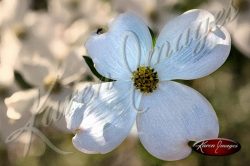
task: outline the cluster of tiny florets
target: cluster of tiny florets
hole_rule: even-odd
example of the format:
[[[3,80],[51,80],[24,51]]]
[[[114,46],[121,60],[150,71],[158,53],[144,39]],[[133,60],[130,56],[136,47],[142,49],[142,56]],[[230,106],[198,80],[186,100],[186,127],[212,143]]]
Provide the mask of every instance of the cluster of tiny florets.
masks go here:
[[[150,93],[157,89],[157,86],[159,81],[157,72],[153,69],[149,67],[147,67],[141,66],[143,67],[138,67],[136,71],[133,72],[132,79],[134,83],[135,88],[139,90],[143,93]]]

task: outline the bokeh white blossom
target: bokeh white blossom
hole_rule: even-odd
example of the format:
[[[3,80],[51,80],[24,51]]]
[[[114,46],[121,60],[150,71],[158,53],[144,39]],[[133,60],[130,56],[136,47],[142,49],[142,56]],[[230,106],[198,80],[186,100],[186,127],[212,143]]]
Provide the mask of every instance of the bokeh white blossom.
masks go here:
[[[146,150],[138,151],[137,140],[128,138],[119,150],[111,153],[112,158],[108,155],[97,159],[76,152],[72,156],[59,156],[60,160],[55,160],[56,153],[52,155],[44,144],[36,138],[32,141],[31,154],[36,157],[30,159],[16,160],[15,156],[22,156],[23,145],[28,141],[25,135],[17,139],[17,144],[12,143],[4,144],[5,140],[11,133],[25,124],[33,114],[30,110],[35,105],[39,92],[43,100],[48,89],[48,85],[58,79],[61,84],[61,91],[52,94],[48,103],[49,107],[59,105],[54,101],[62,100],[73,91],[85,84],[85,80],[93,80],[88,69],[80,55],[87,55],[86,49],[82,46],[90,35],[102,26],[106,31],[109,23],[121,12],[130,11],[136,12],[157,35],[165,24],[174,17],[191,8],[203,8],[213,13],[220,11],[230,3],[226,0],[215,1],[181,0],[57,0],[0,0],[0,116],[0,165],[21,165],[27,165],[27,162],[19,163],[24,160],[33,165],[43,162],[54,162],[58,165],[98,165],[97,160],[102,166],[103,160],[111,165],[162,165],[160,161],[148,155],[144,156]],[[249,62],[241,56],[245,55],[249,57],[249,27],[249,0],[234,0],[241,10],[232,24],[226,25],[232,35],[233,50],[230,60],[221,69],[211,76],[189,82],[190,85],[204,94],[214,106],[220,119],[221,135],[239,139],[244,145],[239,156],[249,156],[247,149],[249,138],[247,132],[241,132],[235,128],[245,130],[248,123],[249,111]],[[67,131],[62,120],[52,126],[41,128],[51,141],[63,147],[73,147],[69,136],[57,131]],[[205,159],[197,156],[193,156],[186,160],[180,161],[181,165],[195,165],[199,162],[203,163]],[[233,155],[229,162],[239,162],[250,161],[245,157],[238,157]],[[68,70],[69,63],[64,62],[69,59],[79,60]],[[45,156],[46,160],[40,159]],[[43,113],[49,115],[48,111]],[[211,162],[212,158],[206,160]],[[136,132],[132,132],[134,137]]]

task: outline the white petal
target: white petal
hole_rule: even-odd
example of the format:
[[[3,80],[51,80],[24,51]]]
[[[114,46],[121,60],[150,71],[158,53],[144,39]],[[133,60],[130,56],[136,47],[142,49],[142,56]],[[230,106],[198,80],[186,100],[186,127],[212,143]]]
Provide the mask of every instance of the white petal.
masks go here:
[[[234,24],[231,24],[229,27],[230,32],[232,32],[232,38],[235,45],[243,54],[249,57],[250,57],[250,46],[249,48],[250,42],[250,22],[248,21],[249,22],[244,22],[240,24],[238,23],[240,22],[234,22]],[[248,16],[249,18],[250,13],[250,11]]]
[[[3,88],[9,87],[14,81],[14,67],[17,60],[19,51],[20,51],[21,45],[14,34],[13,32],[8,29],[4,29],[1,33],[2,33],[2,39],[0,47],[0,76],[1,74],[0,81],[0,89]]]
[[[70,54],[65,57],[64,62],[62,67],[64,71],[63,72],[62,79],[63,84],[67,84],[77,80],[81,79],[81,77],[86,71],[87,67],[83,61],[83,58],[78,56],[75,52],[71,52]]]
[[[12,117],[11,119],[9,118],[14,116],[12,115],[8,116],[8,115],[6,115],[7,108],[5,107],[3,102],[4,100],[4,99],[0,97],[0,129],[1,141],[6,140],[15,130],[20,129],[20,128],[25,126],[25,123],[26,125],[29,119],[30,121],[31,116],[30,112],[26,111],[22,116],[20,120],[17,116],[17,118],[13,118],[15,119],[19,119],[13,121],[13,119]],[[7,114],[9,113],[9,109],[7,113]],[[16,117],[15,114],[14,117]],[[14,138],[13,136],[12,138]]]
[[[73,98],[71,108],[66,112],[70,114],[71,111],[74,111],[72,117],[68,119],[67,123],[71,129],[76,129],[77,133],[73,139],[73,143],[76,148],[81,151],[85,153],[105,153],[109,152],[119,145],[128,135],[132,126],[135,121],[136,113],[133,106],[132,93],[133,89],[131,88],[131,84],[127,82],[115,82],[113,83],[104,83],[90,86],[78,94],[80,95]],[[79,123],[82,118],[81,125],[76,128]],[[76,122],[71,122],[72,120],[76,120]]]
[[[31,109],[34,103],[37,98],[38,94],[38,90],[34,89],[30,89],[32,90],[20,91],[15,93],[11,96],[5,99],[4,101],[8,109],[7,112],[7,116],[12,119],[20,119],[22,115],[26,112],[30,112],[32,111]]]
[[[20,60],[21,62],[17,69],[28,83],[32,84],[32,85],[42,89],[44,84],[44,80],[45,78],[49,73],[52,68],[51,64],[48,59],[35,54],[35,55],[28,57],[22,57]]]
[[[171,21],[165,26],[160,34],[156,44],[156,50],[151,63],[156,64],[156,68],[159,72],[159,76],[161,80],[186,79],[194,79],[206,76],[218,69],[225,61],[229,54],[231,46],[231,39],[229,34],[225,28],[215,25],[214,16],[208,12],[203,10],[192,10],[185,13]],[[155,63],[160,62],[157,64]]]
[[[3,89],[11,86],[12,84],[13,86],[14,78],[14,72],[13,68],[6,67],[0,66],[0,76],[1,74],[0,81],[0,89]]]
[[[2,7],[1,14],[2,17],[4,22],[13,22],[18,21],[22,19],[29,9],[30,3],[29,1],[23,1],[23,2],[15,0],[9,0],[7,1],[1,2]]]
[[[83,97],[89,87],[91,87],[91,84],[89,83],[85,83],[80,85],[82,86],[79,88],[77,88],[76,93],[75,91],[69,103],[67,103],[67,107],[65,111],[65,117],[67,124],[67,128],[72,131],[74,131],[78,130],[81,123],[83,119],[83,115],[85,108]]]
[[[67,124],[67,128],[72,131],[77,131],[83,119],[84,110],[85,110],[84,100],[89,100],[91,99],[86,99],[87,97],[86,92],[87,94],[89,93],[88,91],[89,87],[93,86],[93,83],[89,82],[83,82],[85,83],[81,83],[77,84],[74,90],[75,91],[71,98],[69,98],[70,101],[66,103],[65,104],[66,108],[64,113]],[[85,96],[85,98],[83,101],[83,97]]]
[[[202,5],[201,8],[204,8],[217,14],[217,18],[220,22],[226,26],[231,35],[232,39],[232,41],[237,48],[241,52],[245,55],[249,57],[250,57],[250,49],[249,44],[250,46],[250,20],[249,22],[250,12],[249,8],[250,4],[250,0],[240,1],[233,1],[221,0],[217,1],[211,1]],[[229,8],[226,9],[228,10],[222,10],[225,6],[226,3]],[[229,12],[228,15],[222,14],[224,12]],[[233,2],[233,5],[229,4]],[[219,17],[219,16],[223,16],[224,17]],[[241,3],[236,3],[239,2]]]
[[[126,13],[121,15],[111,24],[108,32],[100,35],[96,34],[94,35],[87,41],[86,46],[88,54],[92,57],[98,71],[105,76],[111,78],[115,79],[120,78],[124,79],[124,77],[128,78],[131,76],[129,71],[136,69],[138,64],[145,64],[147,60],[147,56],[152,46],[152,42],[150,33],[147,27],[142,20],[135,15],[130,13]],[[125,48],[125,52],[123,48]]]
[[[218,136],[219,129],[216,115],[211,105],[203,96],[193,89],[178,83],[167,81],[168,82],[163,82],[159,85],[159,89],[151,95],[142,97],[140,108],[147,109],[147,111],[137,115],[137,125],[139,137],[145,148],[153,155],[164,160],[178,160],[187,157],[191,152],[191,148],[186,144],[190,141],[197,141],[202,139],[213,138]]]

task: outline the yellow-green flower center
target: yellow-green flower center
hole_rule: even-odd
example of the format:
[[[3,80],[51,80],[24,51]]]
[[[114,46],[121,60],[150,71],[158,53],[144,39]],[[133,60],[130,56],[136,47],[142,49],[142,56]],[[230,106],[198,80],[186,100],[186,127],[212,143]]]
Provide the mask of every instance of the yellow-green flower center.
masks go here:
[[[150,93],[157,89],[158,81],[159,83],[158,75],[156,71],[150,67],[140,66],[142,67],[138,67],[136,71],[133,72],[132,79],[134,83],[135,88],[139,90],[143,93]]]

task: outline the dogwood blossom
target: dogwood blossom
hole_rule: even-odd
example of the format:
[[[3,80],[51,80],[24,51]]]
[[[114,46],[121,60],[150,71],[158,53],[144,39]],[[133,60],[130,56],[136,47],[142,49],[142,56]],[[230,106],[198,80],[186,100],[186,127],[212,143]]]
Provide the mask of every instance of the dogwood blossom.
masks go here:
[[[0,4],[1,15],[0,18],[0,36],[1,40],[0,49],[0,76],[1,74],[0,81],[0,90],[2,89],[6,89],[10,87],[14,84],[14,67],[18,57],[19,52],[21,48],[20,41],[19,41],[17,36],[21,34],[17,27],[20,25],[27,13],[28,3],[27,1],[22,1],[24,2],[14,0],[11,0],[7,1],[2,1]]]
[[[5,33],[6,39],[5,43],[9,45],[4,47],[5,53],[2,59],[7,59],[12,65],[12,71],[14,69],[20,73],[25,81],[34,87],[33,89],[19,91],[15,93],[10,97],[6,98],[5,102],[8,108],[7,114],[10,119],[20,119],[22,115],[25,112],[31,109],[39,95],[44,96],[49,93],[50,88],[55,84],[55,88],[50,96],[50,98],[53,103],[52,105],[57,105],[57,103],[63,101],[71,91],[71,89],[68,85],[82,78],[83,74],[87,73],[80,60],[80,58],[75,51],[69,51],[69,45],[66,44],[62,38],[65,27],[63,23],[47,14],[41,13],[28,12],[25,16],[21,28],[25,36],[23,39],[18,39],[13,33]],[[13,55],[17,55],[14,60]],[[5,60],[3,64],[8,64]],[[11,52],[15,52],[15,54],[10,54]],[[19,49],[15,49],[16,46]]]
[[[116,81],[97,84],[87,86],[79,92],[74,95],[68,108],[66,118],[68,128],[76,133],[73,139],[74,146],[79,150],[85,153],[108,153],[118,146],[126,138],[135,122],[140,140],[147,151],[156,157],[163,160],[177,160],[185,158],[191,153],[191,149],[188,145],[188,141],[196,141],[204,139],[218,137],[219,131],[219,126],[216,114],[211,105],[199,92],[182,84],[172,81],[177,79],[188,80],[200,78],[208,75],[218,69],[225,61],[229,55],[231,44],[230,36],[226,29],[215,24],[214,16],[205,10],[198,10],[194,9],[186,12],[166,24],[160,34],[154,47],[148,28],[141,19],[132,13],[128,13],[122,14],[112,22],[107,33],[96,33],[88,39],[85,45],[89,56],[93,59],[96,68],[101,74]]]
[[[58,102],[64,101],[65,99],[72,90],[68,85],[71,83],[80,79],[83,74],[87,74],[85,68],[79,63],[75,63],[74,61],[81,62],[79,58],[75,53],[71,53],[64,58],[62,63],[60,67],[54,65],[60,63],[60,61],[55,59],[54,61],[45,58],[40,56],[31,56],[28,58],[20,58],[21,62],[19,67],[19,71],[20,71],[27,82],[31,84],[36,87],[31,89],[18,91],[14,93],[9,97],[5,98],[5,103],[8,109],[7,112],[8,117],[12,119],[20,119],[23,114],[32,108],[35,104],[39,96],[41,96],[41,101],[47,99],[49,94],[49,100],[46,104],[52,106],[53,110],[62,111],[57,108]],[[18,116],[13,117],[8,115],[13,115],[13,113]],[[41,105],[44,102],[40,102]],[[33,113],[36,113],[33,109]]]
[[[237,5],[238,5],[237,7],[239,8],[239,12],[237,16],[233,22],[228,26],[229,32],[231,32],[232,36],[232,38],[237,48],[245,55],[249,57],[250,57],[250,50],[249,46],[250,42],[250,28],[249,30],[250,23],[249,19],[247,19],[250,15],[250,9],[249,11],[250,5],[250,0],[245,0],[247,1],[239,1]]]

